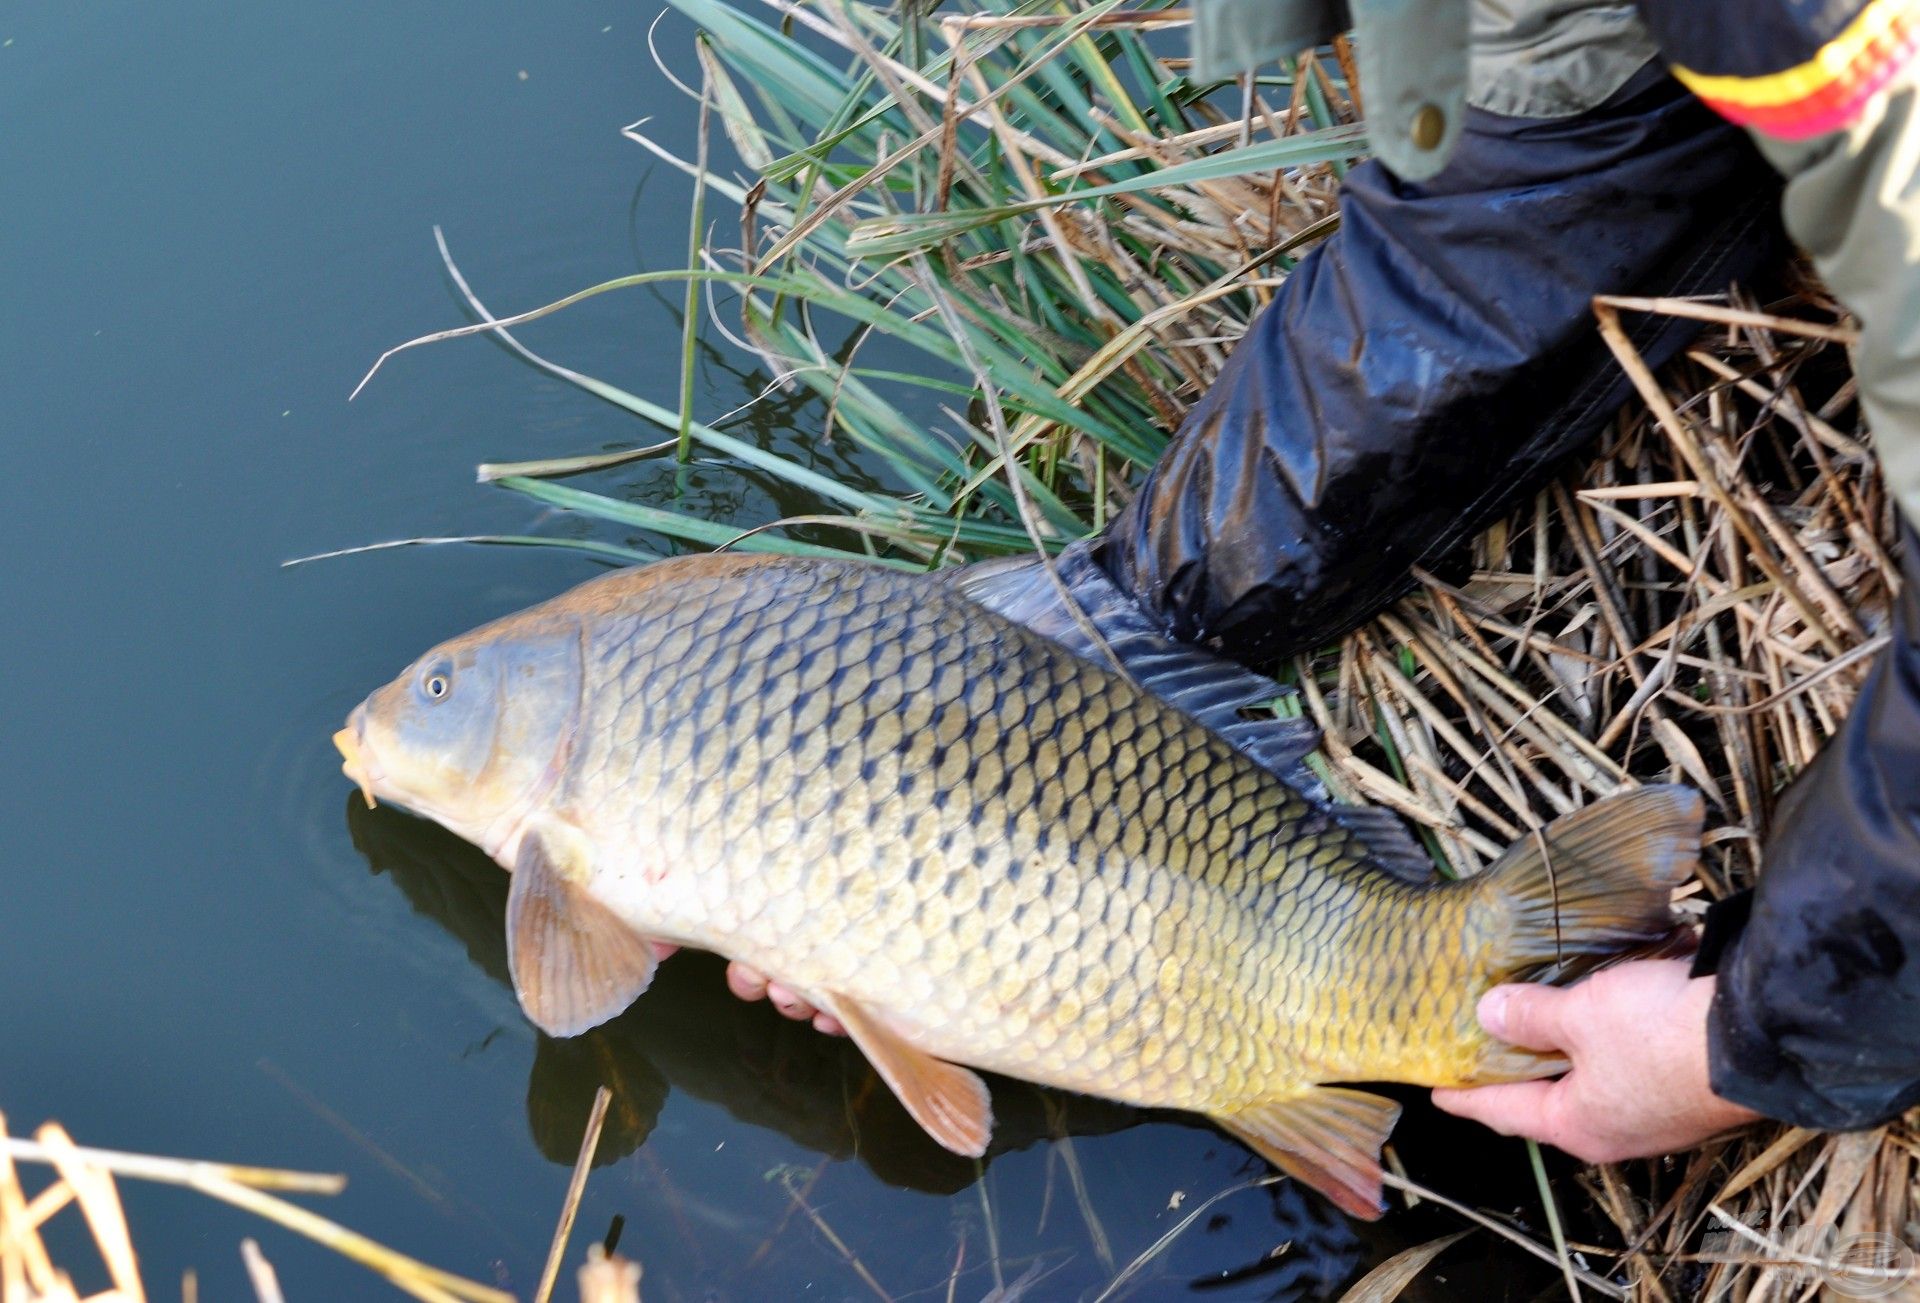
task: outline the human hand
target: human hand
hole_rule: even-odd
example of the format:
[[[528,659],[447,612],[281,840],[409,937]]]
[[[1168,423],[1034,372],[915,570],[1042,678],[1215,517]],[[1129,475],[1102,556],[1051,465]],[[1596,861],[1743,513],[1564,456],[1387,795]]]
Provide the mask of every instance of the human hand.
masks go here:
[[[734,994],[745,1001],[768,999],[782,1016],[798,1021],[811,1021],[817,1030],[830,1035],[845,1036],[845,1030],[839,1020],[831,1014],[819,1010],[803,998],[778,982],[771,981],[757,970],[734,960],[727,968],[727,984]]]
[[[810,1003],[778,982],[771,981],[757,970],[736,960],[728,964],[726,979],[730,991],[739,998],[751,1002],[767,998],[782,1016],[798,1021],[811,1021],[817,1030],[829,1035],[843,1036],[847,1033],[837,1017],[817,1009]],[[665,960],[681,948],[673,943],[652,941],[656,962]]]
[[[1482,1122],[1499,1133],[1541,1140],[1588,1162],[1608,1162],[1680,1151],[1761,1116],[1712,1093],[1708,1077],[1706,1018],[1716,984],[1712,977],[1690,979],[1686,960],[1647,960],[1624,963],[1568,988],[1509,984],[1489,991],[1477,1005],[1481,1025],[1497,1039],[1534,1049],[1559,1051],[1571,1061],[1571,1069],[1560,1079],[1432,1091],[1435,1104],[1445,1111]]]

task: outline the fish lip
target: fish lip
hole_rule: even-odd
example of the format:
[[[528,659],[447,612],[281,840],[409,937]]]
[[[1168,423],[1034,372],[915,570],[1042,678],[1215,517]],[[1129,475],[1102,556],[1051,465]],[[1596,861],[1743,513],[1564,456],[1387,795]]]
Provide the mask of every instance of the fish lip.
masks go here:
[[[332,741],[343,757],[342,769],[345,775],[357,785],[369,810],[376,807],[375,785],[381,775],[365,745],[365,727],[366,709],[364,703],[352,712],[345,727],[333,734]]]

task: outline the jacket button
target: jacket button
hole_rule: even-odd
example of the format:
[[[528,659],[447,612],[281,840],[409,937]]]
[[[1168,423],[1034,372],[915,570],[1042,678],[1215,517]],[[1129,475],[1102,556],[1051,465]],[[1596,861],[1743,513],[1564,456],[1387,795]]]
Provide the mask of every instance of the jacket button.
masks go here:
[[[1431,103],[1425,103],[1418,108],[1413,116],[1411,126],[1411,141],[1420,150],[1431,150],[1439,145],[1445,132],[1446,122],[1444,112],[1437,106]]]

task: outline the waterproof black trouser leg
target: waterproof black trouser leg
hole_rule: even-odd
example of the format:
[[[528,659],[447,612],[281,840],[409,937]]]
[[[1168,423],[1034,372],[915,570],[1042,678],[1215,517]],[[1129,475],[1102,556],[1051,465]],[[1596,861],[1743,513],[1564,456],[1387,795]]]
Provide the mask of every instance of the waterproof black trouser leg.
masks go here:
[[[1568,119],[1519,119],[1473,110],[1449,167],[1426,185],[1403,185],[1376,163],[1355,168],[1345,184],[1340,230],[1302,262],[1233,353],[1218,382],[1192,411],[1133,503],[1094,546],[1103,569],[1171,635],[1256,662],[1320,643],[1369,617],[1408,588],[1410,566],[1436,564],[1550,475],[1565,455],[1589,443],[1625,400],[1629,384],[1594,329],[1594,294],[1683,295],[1717,292],[1779,261],[1785,247],[1777,232],[1778,180],[1741,132],[1715,116],[1653,64],[1594,110]],[[1656,365],[1685,346],[1698,324],[1649,315],[1628,322],[1643,354]]]

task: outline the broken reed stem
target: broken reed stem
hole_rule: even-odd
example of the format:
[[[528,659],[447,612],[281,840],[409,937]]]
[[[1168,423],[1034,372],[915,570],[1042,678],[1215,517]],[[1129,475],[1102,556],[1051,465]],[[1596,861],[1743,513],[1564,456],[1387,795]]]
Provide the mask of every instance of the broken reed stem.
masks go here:
[[[145,1298],[130,1237],[114,1180],[107,1171],[80,1158],[70,1138],[58,1124],[48,1123],[36,1132],[60,1178],[77,1200],[116,1290],[132,1303],[140,1303]]]
[[[187,1184],[200,1192],[242,1208],[304,1236],[375,1272],[400,1290],[427,1303],[447,1303],[451,1300],[466,1300],[470,1303],[515,1303],[511,1294],[436,1268],[388,1248],[367,1237],[298,1206],[251,1188],[218,1177],[203,1176]]]
[[[643,1275],[640,1263],[607,1252],[603,1245],[596,1243],[589,1245],[587,1259],[578,1273],[580,1303],[641,1303],[640,1284]]]
[[[1190,10],[1169,8],[1149,11],[1118,11],[1096,16],[1086,21],[1086,25],[1098,27],[1125,27],[1148,29],[1189,25],[1193,19]],[[985,14],[941,16],[942,25],[962,30],[997,30],[1059,26],[1070,20],[1070,16],[1028,16]]]
[[[337,1195],[346,1188],[344,1175],[227,1164],[202,1160],[186,1160],[81,1146],[69,1146],[73,1160],[120,1175],[167,1184],[190,1185],[203,1176],[213,1176],[256,1189],[327,1195]],[[18,1162],[54,1163],[54,1149],[43,1142],[0,1135],[0,1150]]]
[[[1612,1282],[1580,1267],[1554,1251],[1498,1220],[1391,1171],[1385,1171],[1383,1175],[1385,1185],[1422,1199],[1432,1201],[1485,1228],[1537,1258],[1571,1273],[1573,1279],[1606,1297],[1623,1300],[1629,1297],[1628,1292]]]
[[[1185,1216],[1132,1261],[1091,1302],[1104,1303],[1113,1298],[1146,1266],[1161,1254],[1192,1225],[1221,1201],[1239,1193],[1272,1185],[1289,1178],[1276,1173],[1221,1190],[1198,1204]]]
[[[254,1290],[259,1303],[286,1303],[275,1270],[255,1240],[250,1237],[241,1242],[241,1254]]]
[[[11,1300],[22,1297],[30,1286],[38,1293],[49,1293],[55,1286],[55,1272],[37,1230],[44,1217],[32,1217],[9,1151],[0,1147],[0,1299]],[[4,1134],[5,1118],[0,1114],[0,1134]],[[71,1192],[62,1183],[58,1187],[71,1197]]]
[[[1074,1145],[1070,1136],[1063,1134],[1055,1141],[1055,1149],[1060,1154],[1067,1172],[1075,1202],[1096,1258],[1105,1270],[1112,1272],[1116,1265],[1111,1245],[1104,1226],[1094,1206],[1088,1185]]]
[[[865,1285],[884,1303],[894,1303],[893,1297],[878,1281],[857,1254],[793,1184],[788,1173],[782,1171],[780,1179],[792,1202]]]
[[[1596,315],[1604,319],[1622,310],[1656,314],[1722,324],[1751,327],[1831,342],[1851,347],[1858,343],[1859,333],[1850,327],[1831,325],[1722,305],[1695,299],[1598,295],[1594,300]]]
[[[1596,307],[1601,334],[1654,416],[1715,503],[1747,544],[1749,557],[1793,604],[1830,653],[1838,654],[1842,649],[1837,638],[1826,626],[1814,606],[1789,579],[1772,556],[1762,532],[1738,506],[1717,477],[1700,446],[1625,333],[1611,306]]]
[[[533,1297],[535,1303],[548,1303],[557,1280],[568,1240],[577,1215],[594,1155],[597,1149],[612,1096],[611,1092],[604,1084],[597,1088],[578,1154],[540,1280]]]

